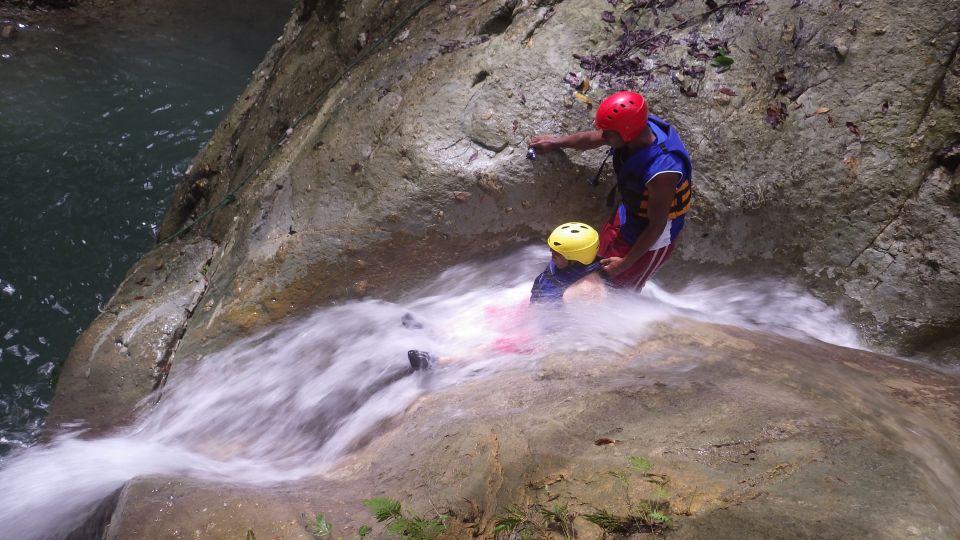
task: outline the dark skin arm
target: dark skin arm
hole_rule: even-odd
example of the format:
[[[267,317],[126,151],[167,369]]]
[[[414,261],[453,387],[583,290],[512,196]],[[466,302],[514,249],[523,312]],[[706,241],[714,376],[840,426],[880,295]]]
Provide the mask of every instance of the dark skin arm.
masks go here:
[[[589,150],[601,147],[607,144],[603,137],[603,132],[599,130],[593,130],[574,133],[562,136],[544,135],[539,135],[535,136],[530,139],[529,146],[534,149],[539,153],[546,153],[565,148],[569,148],[579,150]]]
[[[669,218],[669,213],[677,184],[680,180],[680,175],[676,173],[667,173],[657,175],[646,184],[650,195],[648,206],[648,217],[649,223],[625,257],[612,257],[601,260],[601,264],[608,275],[614,276],[629,268],[645,253],[652,247],[664,230]]]

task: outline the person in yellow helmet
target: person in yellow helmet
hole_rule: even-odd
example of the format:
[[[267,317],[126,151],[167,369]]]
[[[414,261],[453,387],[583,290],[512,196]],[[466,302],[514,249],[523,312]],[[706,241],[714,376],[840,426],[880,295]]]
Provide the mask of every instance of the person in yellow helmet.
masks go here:
[[[600,276],[601,264],[597,254],[600,242],[599,233],[588,225],[578,222],[569,222],[556,227],[547,239],[547,244],[551,251],[551,260],[543,272],[534,280],[529,305],[563,304],[582,300],[597,300],[605,295],[605,286]],[[503,354],[527,353],[537,349],[532,337],[521,330],[495,340],[489,347],[495,352]],[[408,359],[414,370],[426,370],[452,360],[448,358],[439,358],[428,352],[417,350],[409,350]],[[507,319],[515,331],[524,327],[527,319],[525,309],[510,308],[493,308]],[[417,322],[415,327],[412,317],[407,314],[402,322],[406,328],[423,328]],[[498,313],[489,313],[496,319]]]
[[[600,260],[597,256],[600,238],[598,232],[588,225],[578,222],[569,222],[558,226],[547,239],[547,244],[551,251],[551,260],[546,269],[535,279],[531,293],[530,303],[553,303],[573,300],[577,298],[596,297],[603,293],[603,284],[599,272],[602,268]]]

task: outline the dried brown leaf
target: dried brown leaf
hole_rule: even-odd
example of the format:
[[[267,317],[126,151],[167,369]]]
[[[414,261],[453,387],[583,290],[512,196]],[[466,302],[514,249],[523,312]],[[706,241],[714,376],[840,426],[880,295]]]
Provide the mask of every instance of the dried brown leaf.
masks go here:
[[[575,99],[576,99],[581,102],[589,105],[593,105],[593,101],[588,97],[580,92],[575,92],[574,95]]]

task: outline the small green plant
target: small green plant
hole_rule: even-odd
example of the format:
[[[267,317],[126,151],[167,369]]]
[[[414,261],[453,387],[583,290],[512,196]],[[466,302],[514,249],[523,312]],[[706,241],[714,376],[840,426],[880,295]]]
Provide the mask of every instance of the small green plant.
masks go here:
[[[525,512],[516,505],[512,505],[505,510],[505,513],[497,516],[494,529],[494,533],[507,532],[513,532],[519,528],[528,523]]]
[[[734,62],[732,58],[728,56],[729,51],[721,47],[716,52],[711,60],[710,64],[722,71],[728,70]]]
[[[641,457],[634,456],[630,456],[629,461],[632,468],[635,472],[642,474],[647,473],[652,467],[652,463],[648,459]]]
[[[605,510],[600,509],[593,513],[582,515],[585,519],[599,526],[607,532],[618,533],[625,528],[624,518],[610,514]]]
[[[658,510],[654,510],[649,513],[648,516],[651,521],[655,521],[660,523],[668,527],[672,525],[672,518],[668,516],[662,512]]]
[[[372,531],[371,527],[370,527],[366,525],[363,525],[358,528],[358,535],[361,540]]]
[[[624,486],[628,486],[629,482],[625,472],[621,471],[612,470],[608,473],[618,479]]]
[[[614,534],[629,534],[647,532],[657,532],[670,527],[673,520],[666,514],[669,504],[656,501],[643,501],[638,505],[634,512],[626,516],[614,515],[605,510],[600,509],[590,514],[582,515],[585,519],[599,526],[607,532]]]
[[[364,500],[363,504],[374,513],[375,519],[380,523],[392,518],[397,519],[402,517],[401,508],[401,502],[387,498],[374,498],[372,499]]]
[[[330,535],[331,531],[331,526],[322,514],[317,514],[313,522],[308,525],[308,531],[316,537],[322,537]]]
[[[643,500],[635,504],[631,499],[629,489],[627,491],[627,499],[628,515],[618,515],[612,514],[605,510],[599,509],[592,513],[582,515],[585,519],[599,526],[609,533],[616,534],[628,534],[644,532],[657,532],[672,526],[672,518],[668,515],[670,504],[667,500],[669,493],[668,489],[669,479],[666,475],[648,472],[653,468],[652,462],[647,458],[635,456],[630,456],[628,460],[630,467],[627,471],[609,471],[610,474],[622,482],[625,487],[629,487],[629,477],[627,472],[631,472],[641,475],[645,481],[655,485],[655,495],[658,500]]]
[[[494,530],[494,534],[506,533],[510,539],[529,540],[536,538],[550,538],[554,534],[550,531],[559,531],[565,539],[570,540],[574,538],[573,523],[573,516],[567,505],[555,505],[551,508],[547,508],[538,504],[534,504],[526,508],[515,505],[510,506],[496,517]]]
[[[573,531],[572,522],[573,518],[570,513],[567,505],[554,505],[552,509],[540,507],[540,512],[546,521],[547,529],[552,525],[558,525],[565,539],[573,539]]]
[[[387,522],[386,531],[398,536],[404,540],[433,540],[446,530],[445,520],[447,519],[447,515],[440,515],[432,519],[426,519],[412,513],[404,514],[400,502],[389,498],[376,498],[363,501],[364,505],[373,513],[378,522]]]

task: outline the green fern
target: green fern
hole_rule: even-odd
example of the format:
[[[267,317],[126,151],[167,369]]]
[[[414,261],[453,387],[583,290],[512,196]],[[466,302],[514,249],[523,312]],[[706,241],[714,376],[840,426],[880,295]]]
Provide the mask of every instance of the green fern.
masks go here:
[[[314,521],[308,525],[308,529],[314,536],[321,537],[330,535],[331,531],[331,526],[322,514],[317,514]]]
[[[668,526],[672,525],[672,518],[668,516],[659,510],[655,510],[648,513],[647,516],[651,522],[652,521],[657,522],[662,524]]]
[[[552,523],[559,525],[562,533],[565,538],[573,538],[572,518],[567,505],[554,505],[552,509],[540,508],[541,515],[546,519],[548,526]]]
[[[507,508],[504,514],[498,515],[495,522],[494,533],[505,532],[512,532],[526,522],[526,516],[522,509],[515,505]]]
[[[401,509],[401,502],[387,498],[375,498],[365,500],[364,499],[363,504],[374,513],[375,518],[379,523],[390,519],[397,519],[402,518]]]
[[[608,473],[618,479],[626,487],[629,483],[627,476],[624,472],[612,470]]]
[[[593,513],[582,515],[585,519],[599,526],[607,532],[618,533],[627,529],[625,519],[619,516],[613,515],[606,511],[601,509]]]
[[[359,527],[358,531],[358,535],[361,540],[368,534],[372,531],[371,527],[370,527],[366,525],[363,525]]]
[[[634,456],[630,456],[629,459],[630,464],[634,471],[642,474],[648,472],[652,467],[652,463],[648,459],[641,457]]]
[[[446,530],[446,515],[439,515],[433,519],[425,519],[415,514],[404,515],[400,501],[387,498],[375,498],[362,501],[364,505],[373,512],[378,522],[387,522],[386,531],[399,536],[404,540],[433,540]]]

